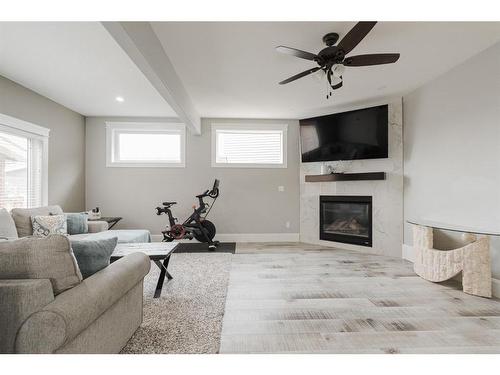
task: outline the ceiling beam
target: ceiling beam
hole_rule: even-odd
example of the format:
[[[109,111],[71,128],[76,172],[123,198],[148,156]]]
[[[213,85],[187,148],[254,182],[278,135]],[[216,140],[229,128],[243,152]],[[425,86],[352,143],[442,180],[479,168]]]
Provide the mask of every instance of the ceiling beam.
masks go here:
[[[201,134],[200,116],[195,109],[193,104],[162,45],[149,22],[103,22],[101,23],[129,57],[150,82],[153,86],[172,108],[193,134]]]

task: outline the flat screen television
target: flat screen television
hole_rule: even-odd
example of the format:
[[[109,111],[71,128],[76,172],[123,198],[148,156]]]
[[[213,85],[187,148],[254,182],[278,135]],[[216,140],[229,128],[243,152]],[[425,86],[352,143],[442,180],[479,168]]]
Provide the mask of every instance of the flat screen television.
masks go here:
[[[384,158],[388,158],[388,104],[374,107],[306,119],[300,120],[300,134],[302,162],[311,162]]]

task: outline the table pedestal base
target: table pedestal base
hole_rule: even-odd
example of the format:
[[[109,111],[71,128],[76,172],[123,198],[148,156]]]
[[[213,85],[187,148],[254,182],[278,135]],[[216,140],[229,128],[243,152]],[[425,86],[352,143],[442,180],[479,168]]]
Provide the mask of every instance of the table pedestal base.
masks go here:
[[[423,278],[430,281],[437,282],[448,280],[462,272],[462,276],[463,292],[470,294],[491,298],[491,272],[489,242],[489,237],[485,236],[478,237],[469,233],[469,238],[472,242],[460,248],[451,250],[438,250],[433,248],[433,228],[419,225],[414,225],[413,230],[413,237],[415,253],[414,271]]]

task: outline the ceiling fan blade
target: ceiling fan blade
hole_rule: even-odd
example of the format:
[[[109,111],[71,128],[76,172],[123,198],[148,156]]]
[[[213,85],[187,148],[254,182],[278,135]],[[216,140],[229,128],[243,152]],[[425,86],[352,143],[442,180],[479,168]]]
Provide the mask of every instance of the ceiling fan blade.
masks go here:
[[[281,85],[286,84],[293,81],[308,75],[313,73],[322,68],[318,67],[315,67],[315,68],[310,69],[295,75],[287,79],[280,82],[278,83]]]
[[[278,52],[287,54],[304,59],[314,61],[318,58],[318,56],[314,54],[304,51],[289,47],[283,46],[279,46],[275,48]]]
[[[365,66],[385,64],[395,63],[399,59],[400,55],[399,53],[390,53],[386,54],[372,54],[358,55],[345,58],[343,65],[348,66],[356,67],[357,66]]]
[[[371,30],[377,22],[371,22],[363,21],[357,23],[344,37],[339,43],[337,47],[343,50],[346,55],[355,48],[361,41]]]

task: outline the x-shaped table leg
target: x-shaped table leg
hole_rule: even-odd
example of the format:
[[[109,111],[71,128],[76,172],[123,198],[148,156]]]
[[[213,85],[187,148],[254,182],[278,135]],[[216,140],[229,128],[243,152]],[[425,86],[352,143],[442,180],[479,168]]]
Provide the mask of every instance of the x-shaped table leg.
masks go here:
[[[165,277],[169,280],[173,279],[173,278],[167,269],[169,263],[170,255],[164,259],[163,263],[159,260],[154,260],[155,264],[161,269],[160,273],[156,288],[154,295],[154,298],[159,298],[161,294],[162,289]]]

